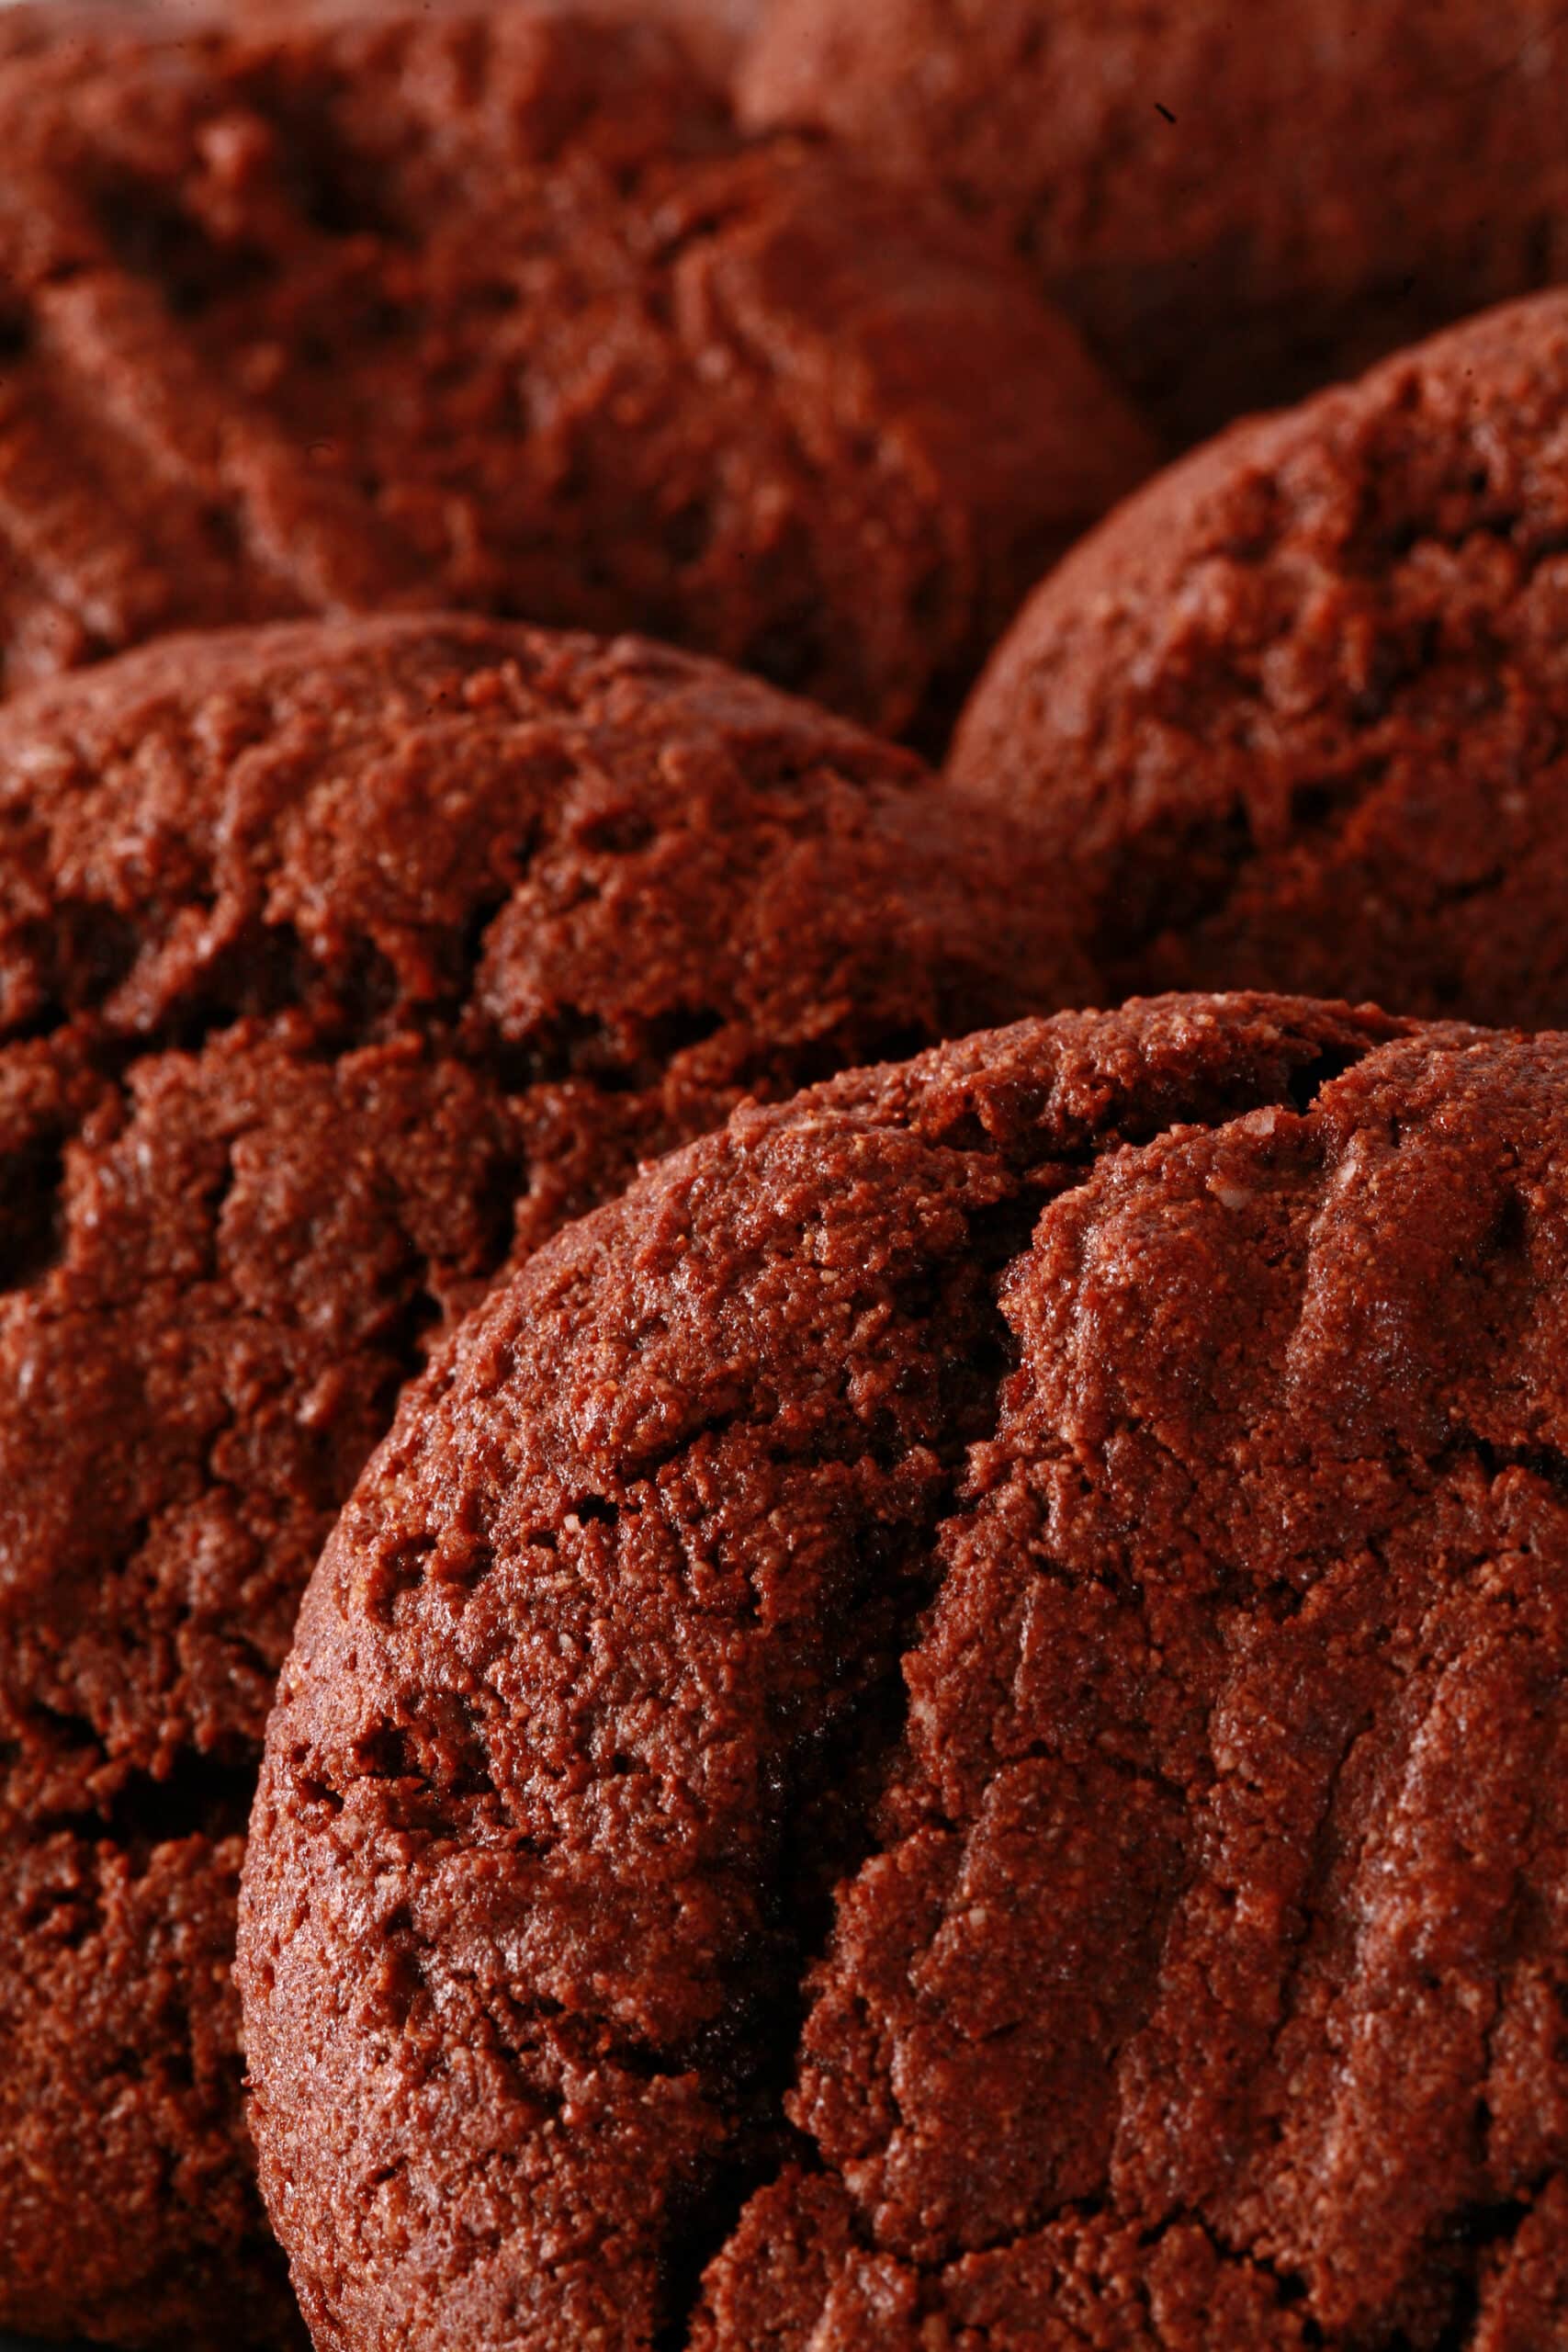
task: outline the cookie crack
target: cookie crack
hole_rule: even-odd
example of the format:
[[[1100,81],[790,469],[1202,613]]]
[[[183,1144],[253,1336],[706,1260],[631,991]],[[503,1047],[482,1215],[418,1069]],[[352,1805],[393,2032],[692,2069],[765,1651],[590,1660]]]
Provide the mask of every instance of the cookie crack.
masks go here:
[[[1472,1429],[1458,1430],[1432,1458],[1427,1468],[1438,1476],[1457,1460],[1469,1456],[1478,1464],[1490,1485],[1512,1471],[1523,1471],[1541,1480],[1564,1498],[1568,1498],[1568,1449],[1542,1440],[1508,1444],[1498,1442]]]
[[[850,1833],[823,1841],[798,1764],[785,1774],[778,1803],[781,1819],[789,1823],[780,1852],[783,1868],[773,1872],[771,1910],[789,1921],[784,1948],[761,1994],[766,2008],[765,2057],[747,2090],[768,2115],[753,2160],[728,2161],[722,2179],[701,2199],[682,2236],[666,2246],[660,2263],[667,2318],[654,2338],[656,2352],[680,2352],[689,2336],[705,2271],[729,2241],[746,2201],[806,2142],[784,2120],[784,2097],[794,2080],[811,1962],[823,1950],[831,1920],[833,1889],[874,1851],[874,1809],[904,1732],[906,1711],[900,1661],[940,1581],[937,1541],[961,1498],[968,1447],[995,1441],[1016,1345],[1000,1304],[1009,1269],[1024,1250],[1040,1202],[1027,1177],[1020,1174],[1004,1200],[971,1218],[966,1242],[972,1247],[977,1230],[986,1267],[991,1363],[973,1418],[982,1421],[947,1464],[919,1531],[910,1531],[907,1563],[919,1562],[889,1633],[884,1662],[853,1707],[837,1721],[826,1740],[819,1732],[803,1735],[827,1788],[850,1774],[858,1794]],[[1081,1179],[1087,1182],[1094,1162],[1086,1159]]]
[[[1343,684],[1348,748],[1333,771],[1306,768],[1290,783],[1284,820],[1268,805],[1254,805],[1233,781],[1223,804],[1200,821],[1188,822],[1171,842],[1184,873],[1168,858],[1154,884],[1140,873],[1136,841],[1113,858],[1097,892],[1096,953],[1127,989],[1149,985],[1150,962],[1178,933],[1170,898],[1179,891],[1179,929],[1188,935],[1227,922],[1245,899],[1255,873],[1310,844],[1334,851],[1394,788],[1405,752],[1382,739],[1406,690],[1445,666],[1430,618],[1409,647],[1387,649],[1385,673],[1356,693]],[[1434,518],[1405,527],[1399,537],[1398,560],[1417,569],[1428,554],[1460,556],[1479,544],[1498,540],[1512,549],[1517,570],[1506,598],[1472,621],[1492,649],[1491,670],[1502,665],[1514,633],[1512,616],[1524,606],[1541,571],[1568,549],[1568,531],[1541,528],[1529,534],[1524,507],[1488,509],[1445,531]],[[1246,702],[1267,718],[1271,700],[1263,672],[1269,659],[1292,641],[1295,610],[1258,647],[1254,670],[1234,667],[1234,648],[1224,649],[1224,697]],[[1495,861],[1484,873],[1454,882],[1433,877],[1422,888],[1422,903],[1434,915],[1466,906],[1495,888],[1510,869]],[[1180,733],[1204,733],[1204,701],[1215,684],[1204,667],[1171,722]],[[1273,563],[1289,559],[1284,538],[1237,565],[1249,578],[1269,579]],[[1354,584],[1366,567],[1348,548],[1331,579]],[[1547,751],[1536,750],[1531,766],[1542,771],[1562,754],[1561,728]],[[1138,711],[1139,728],[1164,721],[1156,697]],[[1483,675],[1489,667],[1472,648],[1465,659]],[[1219,648],[1208,647],[1210,664],[1221,658]]]
[[[727,2245],[741,2209],[763,2181],[755,2175],[732,2185],[724,2201],[729,2216],[727,2228],[722,2214],[684,2250],[679,2265],[671,2265],[671,2284],[688,2286],[685,2302],[671,2298],[681,2316],[670,2319],[657,2339],[657,2352],[682,2352],[698,2309],[703,2273]],[[1309,1114],[1321,1093],[1376,1048],[1370,1043],[1331,1045],[1292,1065],[1278,1098],[1260,1087],[1259,1101],[1276,1100],[1303,1115]],[[886,1732],[874,1780],[860,1825],[859,1853],[848,1857],[836,1883],[841,1883],[876,1849],[873,1810],[886,1794],[889,1774],[906,1736],[907,1702],[901,1684],[886,1685],[898,1701],[896,1721]],[[1000,1432],[1003,1396],[1014,1356],[1015,1340],[1000,1307],[1007,1270],[1004,1265],[991,1292],[991,1309],[1003,1338],[1004,1357],[988,1396],[988,1430],[966,1442],[965,1465],[995,1450]],[[1042,1176],[1036,1208],[1048,1200],[1054,1206],[1090,1182],[1110,1144],[1099,1138],[1096,1145],[1074,1161],[1054,1163]],[[965,1502],[966,1468],[959,1467],[946,1484],[941,1514],[931,1538],[932,1595],[941,1580],[934,1566],[938,1542]],[[796,2030],[804,2018],[810,1963],[804,1961],[808,1951],[820,1960],[831,1917],[830,1901],[824,1907],[815,1942],[801,1938],[803,1963],[798,1972],[794,2016]],[[1156,1787],[1168,1796],[1186,1793],[1156,1769],[1122,1758],[1100,1758],[1130,1781]],[[791,2128],[784,2157],[826,2178],[841,2178],[836,2168],[824,2165],[813,2144],[797,2128]],[[773,2061],[776,2098],[782,2107],[785,2091],[795,2084],[798,2041],[786,2044],[782,2030],[777,2037]],[[1219,1132],[1245,1112],[1240,1105],[1202,1121],[1211,1131]],[[1043,2210],[1029,2224],[1035,2229],[1080,2206],[1071,2203]],[[1299,2301],[1307,2291],[1304,2280],[1291,2280],[1287,2273],[1269,2269]],[[1335,1770],[1342,1774],[1359,1733],[1353,1729],[1346,1740]],[[1169,1127],[1162,1125],[1137,1137],[1139,1143],[1155,1140]],[[937,2266],[919,2265],[917,2274],[927,2281],[937,2277]],[[1270,2268],[1260,2257],[1245,2249],[1240,2257],[1261,2268]],[[948,1818],[945,1807],[921,1819],[939,1826]],[[1316,2340],[1314,2323],[1306,2321],[1303,2344]],[[1307,1939],[1305,1926],[1296,1941],[1298,1957]],[[1188,2217],[1178,2213],[1161,2227],[1173,2226]],[[1028,1759],[1009,1753],[1008,1763]],[[855,2226],[861,2227],[857,2206]]]

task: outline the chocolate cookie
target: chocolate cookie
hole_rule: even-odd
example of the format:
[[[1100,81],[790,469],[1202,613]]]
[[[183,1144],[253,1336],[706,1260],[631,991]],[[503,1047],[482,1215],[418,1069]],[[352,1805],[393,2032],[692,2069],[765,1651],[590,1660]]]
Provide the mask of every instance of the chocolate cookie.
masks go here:
[[[590,628],[637,628],[728,656],[891,731],[934,732],[1042,565],[1148,468],[1146,439],[1066,325],[945,207],[887,189],[852,161],[790,137],[744,141],[676,41],[654,27],[596,24],[532,7],[288,21],[206,35],[73,39],[0,70],[0,529],[8,560],[0,603],[0,683],[17,684],[176,627],[403,604],[452,604]]]
[[[301,1589],[330,1524],[434,1334],[562,1220],[621,1186],[639,1159],[720,1122],[741,1095],[787,1093],[807,1078],[1041,999],[1088,993],[1087,977],[995,897],[994,868],[1023,852],[975,832],[909,756],[718,667],[630,639],[606,645],[471,619],[298,625],[170,641],[33,693],[0,717],[0,2324],[163,2346],[280,2342],[292,2313],[248,2174],[230,1962],[240,1849],[266,1713]]]
[[[240,1964],[264,2185],[321,2352],[485,2346],[1100,2352],[1545,2352],[1568,2316],[1568,1037],[1527,1040],[1277,999],[1232,996],[1031,1023],[737,1116],[544,1250],[442,1350],[362,1479],[311,1581],[273,1720],[245,1868]]]
[[[1290,987],[1509,1024],[1568,1026],[1568,675],[1562,650],[1568,620],[1568,293],[1550,293],[1467,324],[1288,416],[1239,427],[1148,487],[1041,589],[997,654],[959,729],[953,774],[982,801],[1026,808],[1097,911],[1097,941],[1116,990],[1183,986]]]
[[[1176,440],[1192,440],[1239,412],[1290,400],[1472,310],[1568,276],[1568,144],[1561,135],[1568,24],[1561,0],[1254,0],[1240,9],[1212,0],[773,0],[741,76],[744,110],[753,121],[822,123],[918,187],[942,186],[1009,239]]]

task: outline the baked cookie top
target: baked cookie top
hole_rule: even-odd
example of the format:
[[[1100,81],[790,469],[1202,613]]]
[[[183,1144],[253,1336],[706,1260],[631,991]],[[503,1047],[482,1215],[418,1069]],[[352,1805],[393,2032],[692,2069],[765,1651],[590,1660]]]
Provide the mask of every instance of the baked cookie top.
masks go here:
[[[739,77],[746,119],[822,126],[913,187],[942,188],[1013,246],[1176,445],[1194,440],[1239,413],[1290,401],[1466,313],[1568,276],[1568,155],[1559,127],[1568,28],[1559,0],[1256,0],[1241,9],[1199,0],[771,0]]]
[[[1150,445],[1066,323],[947,206],[886,187],[852,156],[786,134],[745,140],[675,40],[653,25],[594,23],[547,7],[280,16],[200,32],[129,19],[122,33],[81,31],[0,68],[0,683],[13,685],[180,627],[405,605],[468,606],[552,625],[640,629],[726,656],[891,732],[935,732],[1043,565],[1148,469]]]
[[[1545,2344],[1564,2310],[1564,1658],[1568,1637],[1568,1046],[1274,999],[1179,999],[1021,1026],[750,1110],[554,1241],[444,1347],[367,1469],[312,1578],[273,1720],[246,1866],[240,1961],[264,2186],[321,2346],[1020,2346],[1055,2341],[1156,2352]]]
[[[985,805],[1025,808],[1094,907],[1093,935],[1114,991],[1183,986],[1288,987],[1507,1025],[1568,1026],[1568,675],[1562,652],[1568,605],[1568,294],[1554,291],[1483,316],[1285,415],[1242,424],[1148,485],[1041,587],[998,650],[964,718],[951,761],[953,778]]]

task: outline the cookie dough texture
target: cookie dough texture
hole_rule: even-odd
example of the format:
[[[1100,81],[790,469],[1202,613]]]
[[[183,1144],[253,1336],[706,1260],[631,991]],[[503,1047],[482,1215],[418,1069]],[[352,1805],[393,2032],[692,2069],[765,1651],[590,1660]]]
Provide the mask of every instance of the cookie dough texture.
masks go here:
[[[742,1093],[786,1094],[807,1079],[1089,984],[993,899],[990,851],[908,755],[717,667],[631,639],[607,645],[473,619],[312,623],[170,641],[40,690],[0,714],[0,2325],[161,2346],[281,2343],[296,2324],[249,2176],[230,1964],[240,1850],[266,1713],[299,1593],[330,1525],[434,1333],[562,1220],[621,1186],[637,1160],[721,1121]]]
[[[1148,443],[1069,328],[944,205],[886,187],[854,159],[786,135],[746,141],[667,31],[515,7],[261,20],[205,32],[81,33],[0,67],[0,681],[10,687],[175,628],[411,605],[462,605],[555,625],[640,629],[732,659],[894,733],[936,728],[1043,565],[1148,468]]]
[[[749,119],[820,123],[917,186],[942,186],[1008,239],[1177,441],[1191,440],[1240,413],[1291,400],[1471,311],[1568,276],[1568,150],[1560,132],[1568,29],[1559,0],[773,0],[740,77]]]
[[[1568,1046],[1269,998],[1179,999],[1014,1027],[737,1117],[544,1250],[443,1350],[369,1466],[311,1581],[272,1723],[246,1865],[240,1959],[265,2188],[322,2352],[473,2346],[1105,2352],[1519,2352],[1561,2342],[1568,2307],[1564,1904],[1568,1896]]]
[[[1149,485],[1037,593],[992,661],[958,731],[952,773],[982,804],[1026,808],[1093,908],[1093,934],[1114,990],[1237,985],[1303,989],[1506,1024],[1568,1026],[1568,294],[1551,292],[1470,322],[1287,416],[1237,427]]]

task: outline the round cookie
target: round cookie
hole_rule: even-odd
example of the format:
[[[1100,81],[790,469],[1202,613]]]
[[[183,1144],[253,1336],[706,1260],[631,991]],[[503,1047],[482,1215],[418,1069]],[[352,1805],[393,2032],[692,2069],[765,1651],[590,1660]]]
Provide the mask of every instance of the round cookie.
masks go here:
[[[1473,309],[1568,276],[1568,153],[1560,130],[1568,28],[1559,0],[1253,0],[1243,9],[1207,0],[773,0],[741,73],[742,110],[751,121],[819,123],[917,186],[942,186],[1007,237],[1178,444],[1198,437],[1240,412],[1288,401]]]
[[[1540,2352],[1568,2313],[1568,1037],[1526,1039],[1276,998],[1182,998],[1019,1025],[737,1116],[546,1248],[442,1349],[365,1474],[312,1577],[271,1725],[246,1863],[239,1959],[264,2186],[321,2352],[517,2346],[791,2352]]]
[[[1568,1027],[1568,669],[1562,650],[1568,628],[1568,293],[1550,292],[1467,323],[1288,416],[1240,425],[1147,487],[1042,586],[998,651],[963,718],[953,753],[953,777],[983,804],[1027,810],[1071,884],[1085,890],[1112,993],[1189,985],[1291,988],[1506,1024]]]
[[[231,1969],[237,1871],[264,1724],[301,1589],[332,1521],[434,1334],[561,1221],[620,1187],[638,1160],[721,1121],[735,1103],[1034,1002],[1087,995],[1089,979],[993,881],[1027,845],[976,831],[909,756],[751,681],[649,643],[549,636],[494,622],[417,618],[303,624],[166,641],[19,698],[0,718],[0,2324],[158,2346],[281,2343],[296,2324],[249,2173]]]
[[[518,8],[288,17],[205,32],[76,36],[0,70],[0,530],[8,560],[0,604],[0,683],[14,685],[175,628],[402,605],[452,605],[600,630],[635,628],[733,659],[882,729],[934,735],[1043,565],[1148,469],[1149,444],[1067,325],[941,202],[914,200],[810,140],[743,140],[675,40],[659,29]]]

